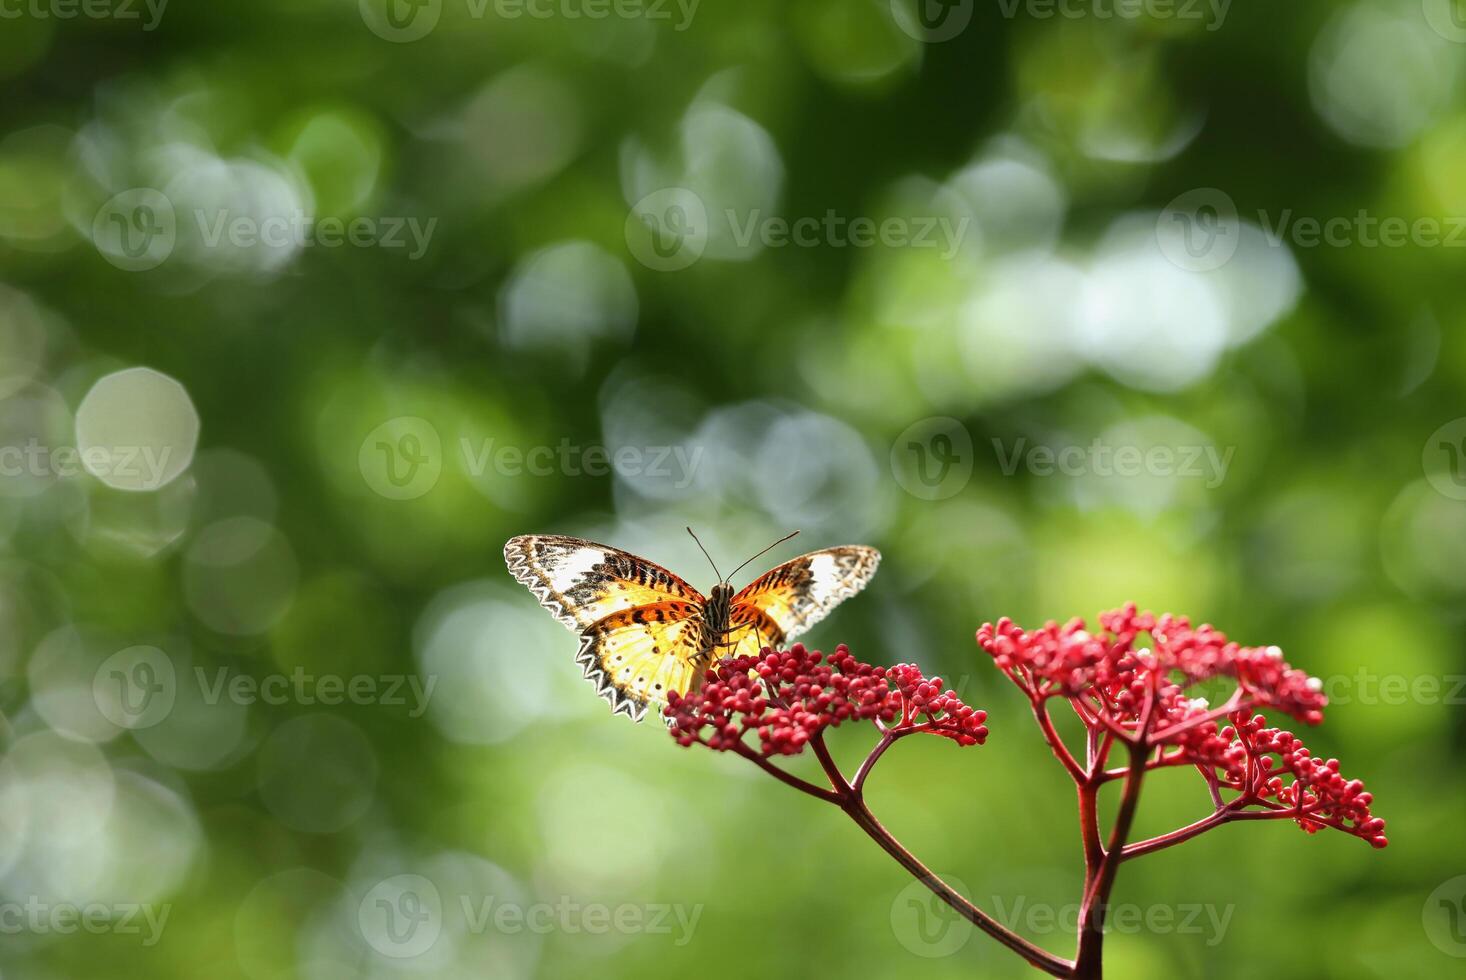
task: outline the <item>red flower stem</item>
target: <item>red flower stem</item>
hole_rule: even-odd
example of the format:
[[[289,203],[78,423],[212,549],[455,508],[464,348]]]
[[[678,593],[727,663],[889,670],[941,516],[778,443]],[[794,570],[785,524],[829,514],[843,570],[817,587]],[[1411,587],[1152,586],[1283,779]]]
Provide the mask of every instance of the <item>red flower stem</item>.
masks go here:
[[[1098,820],[1098,786],[1096,782],[1087,781],[1077,786],[1080,828],[1086,868],[1084,893],[1088,894],[1104,856],[1104,850],[1099,831]]]
[[[834,790],[838,801],[842,801],[854,795],[854,790],[838,767],[825,744],[822,734],[815,734],[809,743]]]
[[[1041,698],[1031,698],[1031,707],[1036,720],[1053,753],[1076,783],[1081,783],[1085,778],[1085,772],[1077,763],[1072,754],[1055,729],[1047,709],[1045,700]]]
[[[821,735],[816,735],[809,743],[835,788],[837,805],[876,843],[940,899],[964,918],[1037,968],[1057,977],[1069,977],[1072,964],[1030,943],[1007,929],[953,889],[912,854],[886,830],[865,803],[860,786],[877,759],[903,732],[888,731],[863,763],[854,783],[846,780],[833,759]]]
[[[793,788],[829,803],[840,803],[841,797],[831,790],[817,786],[774,765],[757,752],[739,742],[733,749],[740,755],[756,764],[766,772]]]
[[[1147,693],[1134,741],[1127,743],[1130,761],[1119,807],[1109,839],[1096,868],[1090,848],[1086,847],[1086,887],[1080,915],[1078,946],[1072,976],[1078,980],[1090,980],[1101,977],[1104,925],[1110,896],[1121,861],[1122,853],[1132,827],[1152,745],[1147,737],[1153,716],[1156,693],[1153,685]],[[1094,805],[1100,783],[1097,772],[1081,790],[1082,804],[1087,789],[1090,807]]]
[[[1124,846],[1119,854],[1119,860],[1123,861],[1142,856],[1184,842],[1235,818],[1236,811],[1224,808],[1216,811],[1210,815],[1187,826],[1159,836]]]
[[[935,874],[900,844],[879,822],[859,795],[855,793],[840,805],[857,825],[904,868],[958,914],[1001,944],[1021,956],[1033,966],[1055,977],[1071,977],[1072,964],[1042,949],[1013,933],[979,909]]]
[[[851,784],[853,791],[857,794],[861,794],[865,782],[875,764],[889,747],[899,738],[901,733],[885,730],[880,740],[860,766]]]

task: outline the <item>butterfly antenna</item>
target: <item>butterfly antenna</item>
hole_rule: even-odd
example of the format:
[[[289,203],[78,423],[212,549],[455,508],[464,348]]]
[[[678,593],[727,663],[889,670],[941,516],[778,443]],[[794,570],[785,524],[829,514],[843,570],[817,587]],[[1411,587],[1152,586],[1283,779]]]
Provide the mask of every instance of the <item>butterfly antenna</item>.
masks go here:
[[[689,525],[686,529],[696,543],[707,559],[712,567],[720,582],[727,581],[718,570],[716,565]]]
[[[773,543],[750,558],[738,567],[732,574],[735,576],[747,565],[772,549],[796,536],[800,531],[796,530]]]

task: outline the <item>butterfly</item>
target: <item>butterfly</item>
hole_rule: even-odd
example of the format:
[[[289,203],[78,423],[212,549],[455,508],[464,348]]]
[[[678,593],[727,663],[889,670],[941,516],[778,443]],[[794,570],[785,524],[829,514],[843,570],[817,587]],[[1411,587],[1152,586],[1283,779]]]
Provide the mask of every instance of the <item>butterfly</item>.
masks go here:
[[[719,580],[707,598],[669,570],[631,553],[583,539],[557,535],[521,535],[508,540],[504,552],[508,569],[557,619],[581,637],[576,661],[612,710],[640,722],[650,705],[665,703],[672,692],[687,693],[716,659],[757,654],[765,646],[776,646],[805,632],[845,599],[861,590],[875,573],[881,554],[871,547],[852,545],[818,550],[779,565],[737,592],[713,565]]]

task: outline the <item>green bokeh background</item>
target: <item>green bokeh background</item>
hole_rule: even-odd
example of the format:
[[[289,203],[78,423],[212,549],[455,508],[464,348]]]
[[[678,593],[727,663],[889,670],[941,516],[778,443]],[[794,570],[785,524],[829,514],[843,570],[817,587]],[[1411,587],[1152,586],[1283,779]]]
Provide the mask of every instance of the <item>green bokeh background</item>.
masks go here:
[[[1236,825],[1124,868],[1115,900],[1182,916],[1203,905],[1227,925],[1114,934],[1106,961],[1115,976],[1440,976],[1461,968],[1441,899],[1466,895],[1461,710],[1466,600],[1466,495],[1451,453],[1466,450],[1462,251],[1426,240],[1371,245],[1355,218],[1435,221],[1448,239],[1466,215],[1466,16],[1448,1],[1209,6],[953,4],[943,18],[872,0],[704,3],[594,19],[569,0],[540,17],[452,0],[386,9],[378,0],[171,1],[160,14],[58,17],[54,4],[6,5],[0,45],[0,447],[71,447],[89,423],[186,427],[190,410],[149,385],[82,409],[100,377],[142,366],[178,381],[200,422],[196,453],[165,487],[131,493],[83,471],[7,471],[0,483],[0,899],[6,907],[167,907],[162,934],[4,926],[3,977],[269,978],[845,975],[1022,976],[1032,972],[992,942],[939,918],[916,923],[909,880],[841,815],[729,758],[677,748],[658,728],[609,717],[573,664],[574,640],[504,573],[503,540],[526,531],[584,534],[649,556],[705,588],[713,579],[682,526],[691,523],[726,567],[796,526],[807,548],[860,540],[883,550],[881,574],[808,638],[876,662],[916,661],[992,713],[986,747],[902,743],[871,780],[872,807],[915,852],[992,911],[1069,906],[1081,879],[1071,788],[971,635],[983,620],[1086,617],[1126,600],[1208,621],[1323,678],[1336,703],[1308,743],[1366,781],[1390,825],[1388,850],[1279,823]],[[720,216],[947,220],[957,247],[740,244]],[[425,246],[209,243],[195,213],[259,223],[272,216],[430,228]],[[207,696],[219,673],[249,682],[285,675],[434,683],[424,710],[377,696],[339,705]],[[652,269],[638,201],[663,187],[687,187],[711,216],[711,238],[685,269]],[[165,655],[176,690],[167,716],[130,731],[103,712],[113,655],[143,644]],[[471,927],[460,909],[511,906],[678,907],[696,926],[592,931],[578,912],[542,931]],[[420,956],[388,956],[369,916],[399,874],[428,879],[444,904],[438,941]],[[136,187],[162,193],[178,219],[170,250],[152,268],[131,270],[107,233],[109,200]],[[1211,448],[1226,470],[1004,467],[1017,449]],[[1230,228],[1235,255],[1215,269],[1182,248],[1168,203],[1193,190],[1242,216],[1196,212],[1191,232]],[[1148,787],[1139,832],[1157,833],[1204,815],[1207,796],[1192,774]],[[417,451],[436,480],[395,500],[378,445]],[[1307,217],[1349,219],[1336,245],[1267,229]],[[913,440],[956,467],[935,492],[914,471]],[[1065,956],[1073,937],[1019,913],[1019,930]],[[619,473],[585,474],[586,447],[626,451]],[[514,463],[537,446],[557,450],[545,474]],[[839,732],[841,757],[857,758],[870,733]]]

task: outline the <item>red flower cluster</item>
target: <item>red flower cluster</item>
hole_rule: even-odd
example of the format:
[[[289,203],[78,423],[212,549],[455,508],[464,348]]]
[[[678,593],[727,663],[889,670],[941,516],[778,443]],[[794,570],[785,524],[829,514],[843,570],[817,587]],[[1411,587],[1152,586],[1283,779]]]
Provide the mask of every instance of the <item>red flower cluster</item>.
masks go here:
[[[1032,632],[1024,631],[1007,618],[982,626],[977,635],[978,644],[992,656],[999,667],[1033,698],[1076,695],[1093,690],[1123,714],[1132,714],[1144,701],[1136,698],[1153,685],[1161,695],[1178,673],[1186,687],[1218,676],[1234,678],[1251,704],[1272,706],[1305,723],[1318,724],[1327,701],[1318,680],[1286,664],[1278,647],[1242,647],[1208,624],[1193,628],[1187,618],[1138,612],[1134,603],[1100,615],[1101,635],[1091,635],[1080,618],[1061,626],[1051,622]],[[1144,633],[1150,636],[1154,649],[1136,649],[1136,640]]]
[[[702,686],[683,695],[672,694],[664,711],[673,734],[682,745],[702,744],[723,752],[745,745],[744,736],[756,732],[763,757],[798,754],[820,732],[849,720],[869,720],[886,730],[897,732],[927,732],[947,737],[963,745],[981,744],[987,736],[986,713],[966,705],[952,691],[943,690],[940,678],[926,679],[916,667],[906,664],[887,668],[859,662],[842,643],[828,658],[797,643],[785,651],[766,649],[757,657],[741,657],[723,661],[710,670]]]
[[[1255,804],[1278,812],[1278,816],[1290,816],[1309,834],[1328,826],[1364,839],[1378,849],[1387,846],[1384,820],[1371,814],[1372,794],[1365,791],[1362,780],[1346,780],[1339,772],[1339,760],[1316,758],[1292,732],[1266,726],[1265,717],[1243,710],[1228,716],[1232,723],[1219,731],[1214,721],[1187,731],[1183,743],[1184,759],[1214,773],[1219,787],[1238,791],[1237,804]]]
[[[1081,619],[1026,632],[1007,619],[981,627],[976,638],[997,665],[1036,702],[1056,696],[1067,698],[1089,728],[1134,740],[1143,751],[1156,750],[1145,768],[1184,765],[1198,766],[1215,791],[1235,791],[1231,804],[1217,804],[1231,813],[1259,807],[1258,816],[1292,817],[1309,833],[1328,826],[1365,839],[1378,848],[1385,846],[1384,821],[1370,814],[1371,797],[1361,782],[1340,777],[1337,760],[1315,759],[1292,733],[1266,726],[1253,707],[1270,706],[1311,725],[1320,722],[1325,701],[1319,681],[1286,664],[1278,647],[1242,647],[1208,624],[1193,628],[1185,617],[1142,613],[1133,604],[1100,615],[1101,633],[1091,636]],[[1222,676],[1236,681],[1236,690],[1226,703],[1214,709],[1205,699],[1188,697],[1187,687]],[[1136,646],[1143,634],[1149,636],[1153,649]]]

